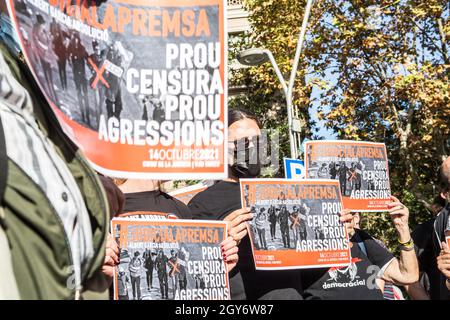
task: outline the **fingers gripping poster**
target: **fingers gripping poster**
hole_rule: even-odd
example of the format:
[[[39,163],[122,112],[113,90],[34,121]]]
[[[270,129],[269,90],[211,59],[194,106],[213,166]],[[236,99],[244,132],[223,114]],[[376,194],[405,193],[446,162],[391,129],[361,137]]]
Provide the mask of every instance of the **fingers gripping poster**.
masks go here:
[[[342,202],[337,181],[327,180],[299,180],[295,181],[283,179],[240,179],[242,206],[249,208],[253,214],[253,218],[248,227],[256,270],[275,270],[330,267],[349,265],[351,258],[346,229],[339,219],[339,214],[342,209]]]
[[[21,43],[24,54],[38,83],[66,133],[78,144],[94,168],[105,175],[127,178],[174,179],[218,179],[225,177],[227,167],[224,152],[226,133],[226,12],[224,0],[29,0],[7,0]]]
[[[129,218],[114,218],[112,222],[112,229],[116,240],[120,248],[120,263],[114,275],[114,299],[122,300],[228,300],[230,297],[228,273],[222,256],[220,244],[226,237],[226,222],[164,220],[140,220]]]
[[[354,211],[387,211],[391,193],[390,187],[388,161],[386,149],[385,145],[381,143],[376,143],[352,141],[309,141],[305,143],[305,158],[306,176],[310,179],[336,179],[339,183],[343,199],[344,208]]]

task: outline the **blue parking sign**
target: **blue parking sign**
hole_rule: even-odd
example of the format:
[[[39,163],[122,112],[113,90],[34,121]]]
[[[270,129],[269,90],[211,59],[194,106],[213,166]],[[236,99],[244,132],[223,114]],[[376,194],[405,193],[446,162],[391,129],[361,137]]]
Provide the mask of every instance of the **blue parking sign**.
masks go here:
[[[296,159],[284,158],[285,176],[286,179],[305,179],[305,172],[304,161],[302,160]]]

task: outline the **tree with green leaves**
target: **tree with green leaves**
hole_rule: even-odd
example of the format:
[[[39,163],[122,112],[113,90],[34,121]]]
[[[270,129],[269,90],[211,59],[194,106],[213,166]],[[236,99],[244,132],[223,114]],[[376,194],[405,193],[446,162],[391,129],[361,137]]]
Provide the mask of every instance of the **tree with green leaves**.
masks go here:
[[[430,217],[431,202],[438,191],[436,184],[438,167],[444,158],[449,155],[450,117],[450,2],[445,0],[386,0],[382,1],[356,0],[315,0],[311,14],[306,41],[295,85],[294,102],[302,112],[302,117],[309,124],[304,128],[303,137],[318,138],[314,133],[318,128],[311,120],[311,112],[317,112],[318,118],[341,139],[376,141],[386,143],[390,160],[391,190],[410,208],[413,225]],[[263,47],[272,51],[285,77],[290,73],[306,0],[245,0],[246,9],[250,12],[251,32],[234,41],[231,59],[237,51],[250,47]],[[270,64],[266,63],[258,67],[231,70],[230,86],[242,85],[247,88],[243,96],[232,99],[229,104],[245,104],[262,117],[267,127],[277,127],[283,132],[282,151],[287,153],[288,143],[286,112],[281,87]],[[393,231],[383,227],[383,216],[370,220],[369,228],[387,242],[393,241]]]

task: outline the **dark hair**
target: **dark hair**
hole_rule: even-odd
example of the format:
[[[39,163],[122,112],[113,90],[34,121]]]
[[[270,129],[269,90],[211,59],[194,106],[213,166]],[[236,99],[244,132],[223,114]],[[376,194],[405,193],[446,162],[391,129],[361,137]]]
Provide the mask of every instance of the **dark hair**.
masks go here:
[[[444,199],[439,195],[435,197],[432,204],[438,206],[439,209],[441,209],[445,207],[446,203],[445,199]]]
[[[256,115],[249,111],[241,107],[235,107],[237,108],[229,109],[228,112],[228,127],[229,127],[234,123],[240,120],[247,119],[248,119],[252,120],[256,122],[259,128],[261,128],[262,127]]]

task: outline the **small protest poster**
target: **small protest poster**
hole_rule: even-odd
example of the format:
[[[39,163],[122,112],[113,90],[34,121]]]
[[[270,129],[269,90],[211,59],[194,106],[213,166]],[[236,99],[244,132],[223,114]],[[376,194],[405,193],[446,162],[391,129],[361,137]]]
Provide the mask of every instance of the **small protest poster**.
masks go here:
[[[114,218],[111,223],[113,234],[120,248],[120,263],[114,274],[114,300],[226,300],[230,299],[229,280],[225,263],[222,256],[220,244],[225,238],[227,233],[227,225],[223,222],[176,220],[149,220],[122,218]]]
[[[305,143],[305,158],[306,176],[310,179],[333,179],[338,180],[343,199],[344,208],[354,211],[372,212],[387,211],[388,209],[387,205],[390,201],[391,192],[390,187],[388,161],[386,149],[384,143],[378,143],[354,141],[327,141],[309,141]]]
[[[221,179],[227,176],[227,159],[225,155],[227,103],[227,59],[226,4],[225,0],[156,0],[152,1],[134,0],[93,1],[89,0],[6,0],[17,31],[25,58],[37,82],[67,135],[79,146],[94,169],[105,175],[120,178],[141,178],[162,180],[183,179]]]
[[[277,270],[334,267],[349,265],[351,260],[348,238],[346,229],[339,219],[339,214],[342,209],[342,202],[338,182],[333,180],[302,180],[272,179],[240,179],[242,207],[250,208],[254,216],[248,227],[251,241],[255,266],[257,270]]]

